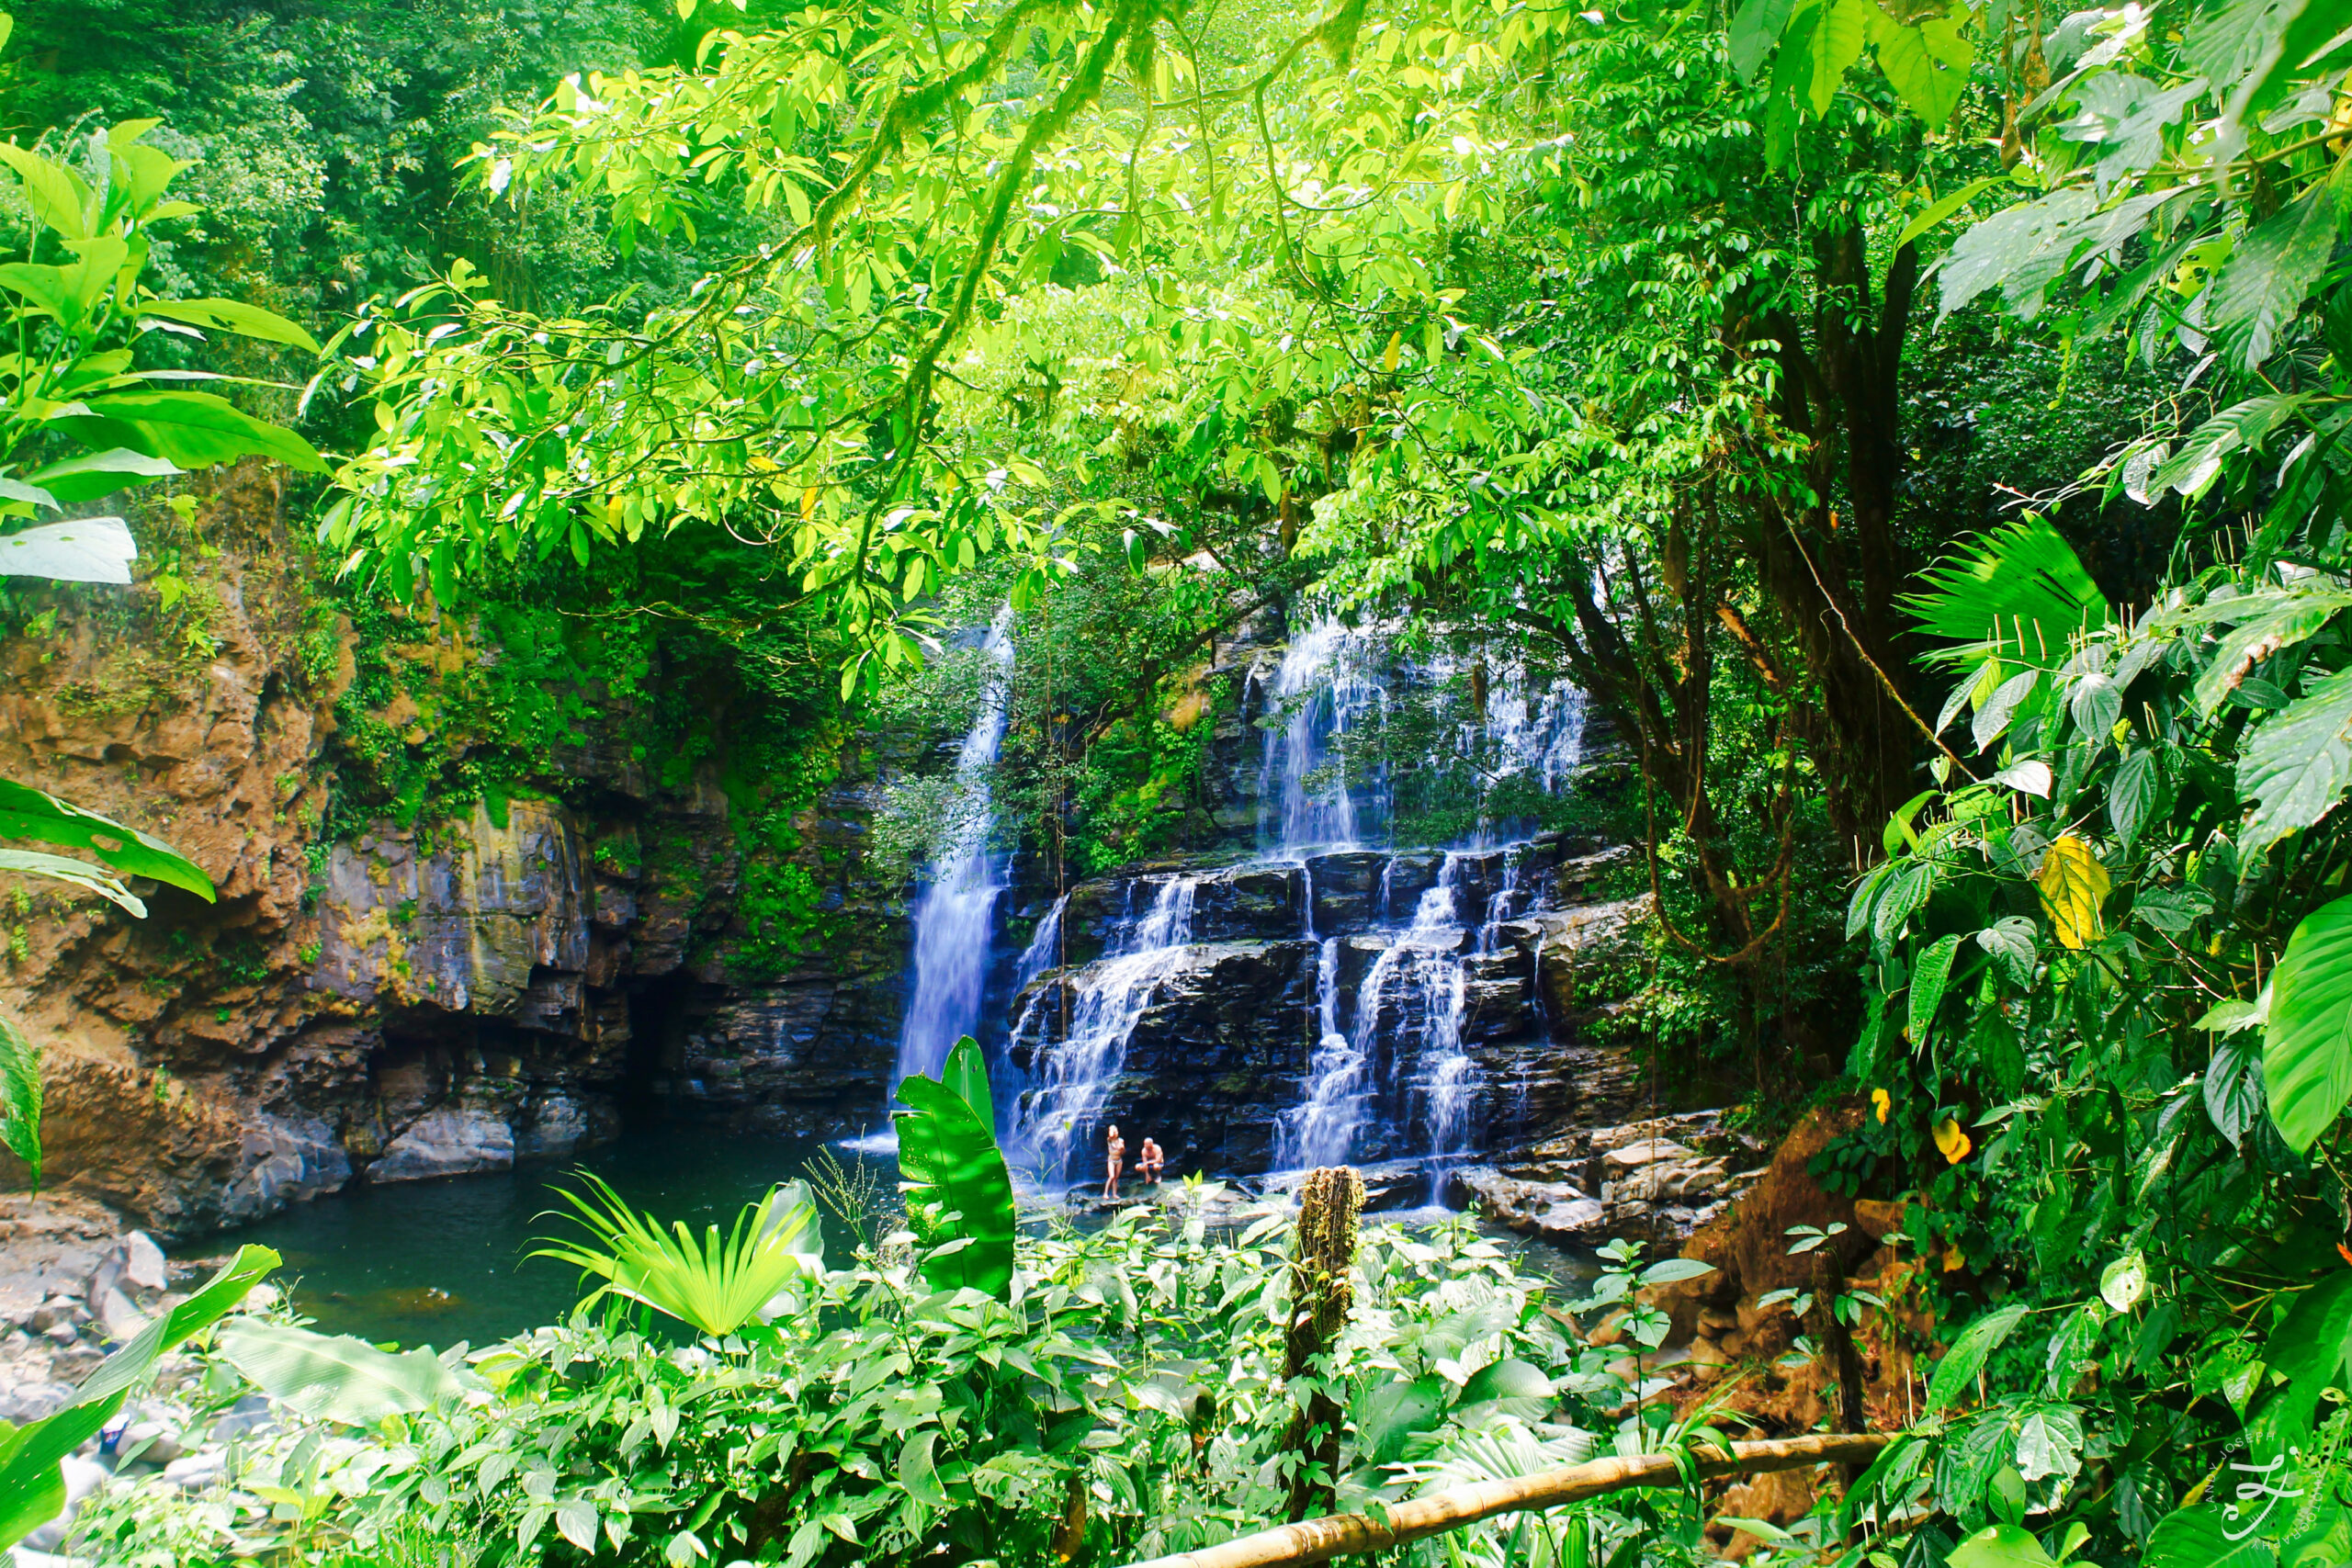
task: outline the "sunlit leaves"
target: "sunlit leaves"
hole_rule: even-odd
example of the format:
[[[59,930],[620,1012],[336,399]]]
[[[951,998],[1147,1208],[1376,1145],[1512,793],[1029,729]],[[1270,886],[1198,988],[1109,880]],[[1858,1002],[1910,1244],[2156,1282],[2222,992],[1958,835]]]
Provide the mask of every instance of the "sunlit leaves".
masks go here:
[[[2098,938],[2103,929],[2101,908],[2112,884],[2109,875],[2086,840],[2067,833],[2051,841],[2036,880],[2043,908],[2062,945],[2071,949],[2082,949]]]
[[[2275,973],[2262,1068],[2273,1118],[2290,1147],[2306,1149],[2333,1124],[2352,1096],[2352,898],[2338,898],[2310,914],[2295,928]]]

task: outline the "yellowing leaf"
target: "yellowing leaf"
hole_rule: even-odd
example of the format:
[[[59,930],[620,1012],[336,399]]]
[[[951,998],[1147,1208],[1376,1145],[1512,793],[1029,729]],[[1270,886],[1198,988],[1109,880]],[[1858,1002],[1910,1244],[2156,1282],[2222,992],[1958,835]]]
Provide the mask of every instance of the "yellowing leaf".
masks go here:
[[[1933,1136],[1937,1146],[1950,1164],[1956,1165],[1969,1155],[1973,1148],[1973,1142],[1954,1119],[1948,1118],[1933,1128]]]
[[[1392,373],[1399,367],[1401,349],[1401,331],[1393,333],[1382,355],[1380,367],[1383,371]]]
[[[2052,921],[2059,942],[2068,949],[2080,950],[2101,935],[2100,908],[2110,888],[2110,878],[2087,842],[2070,833],[2060,837],[2050,845],[2036,880],[2045,911]]]
[[[1883,1125],[1887,1122],[1891,1104],[1891,1098],[1888,1091],[1883,1089],[1871,1090],[1871,1100],[1873,1106],[1877,1122]]]
[[[1956,1247],[1948,1247],[1942,1255],[1941,1263],[1942,1271],[1954,1272],[1965,1268],[1967,1260],[1963,1253]]]

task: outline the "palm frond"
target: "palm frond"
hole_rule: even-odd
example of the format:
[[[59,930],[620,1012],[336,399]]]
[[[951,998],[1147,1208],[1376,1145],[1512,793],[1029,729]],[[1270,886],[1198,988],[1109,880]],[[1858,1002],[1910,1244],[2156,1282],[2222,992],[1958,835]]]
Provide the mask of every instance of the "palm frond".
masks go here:
[[[1974,665],[2007,648],[2011,660],[2048,664],[2062,659],[2071,635],[2107,625],[2108,604],[2073,548],[2043,516],[2030,513],[1983,535],[1921,573],[1926,588],[1900,601],[1918,617],[1923,631],[1945,645],[1926,655],[1931,661],[1956,666]]]
[[[800,1273],[821,1269],[821,1247],[815,1207],[804,1181],[784,1182],[742,1210],[729,1231],[707,1224],[700,1238],[683,1222],[663,1223],[633,1208],[593,1173],[580,1172],[591,1195],[558,1190],[573,1213],[553,1212],[582,1227],[586,1238],[548,1237],[526,1255],[570,1264],[604,1281],[581,1303],[584,1307],[607,1294],[639,1302],[716,1337],[732,1334],[753,1318]]]

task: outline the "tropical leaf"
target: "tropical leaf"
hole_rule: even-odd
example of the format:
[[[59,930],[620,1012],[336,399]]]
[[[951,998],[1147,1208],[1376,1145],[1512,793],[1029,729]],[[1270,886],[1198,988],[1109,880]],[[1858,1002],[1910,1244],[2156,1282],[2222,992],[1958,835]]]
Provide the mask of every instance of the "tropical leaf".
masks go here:
[[[319,344],[306,329],[281,316],[258,307],[226,299],[198,298],[143,300],[135,307],[141,316],[232,332],[249,338],[301,347],[315,355],[321,352]]]
[[[2237,778],[2239,795],[2256,803],[2245,844],[2249,854],[2258,854],[2288,833],[2313,826],[2335,807],[2352,784],[2352,668],[2330,675],[2251,733],[2240,755]]]
[[[248,1244],[211,1280],[168,1314],[154,1318],[133,1340],[107,1358],[75,1392],[74,1403],[47,1417],[0,1435],[0,1548],[9,1547],[55,1516],[64,1502],[61,1461],[94,1436],[117,1415],[131,1387],[143,1378],[161,1356],[226,1314],[280,1262],[277,1253]]]
[[[2222,471],[2226,459],[2239,451],[2258,452],[2269,436],[2312,398],[2312,392],[2266,394],[2233,404],[2199,425],[2183,442],[2181,447],[2154,470],[2147,481],[2151,494],[2170,488],[2193,500],[2204,494]]]
[[[2215,1505],[2202,1504],[2176,1511],[2157,1522],[2140,1560],[2143,1568],[2267,1568],[2277,1560],[2267,1541],[2242,1528]]]
[[[993,1128],[994,1121],[990,1086],[984,1057],[976,1042],[967,1035],[952,1049],[943,1068],[942,1079],[945,1086],[967,1103],[983,1124]]]
[[[2032,1534],[2017,1526],[1998,1522],[1985,1527],[1958,1542],[1946,1559],[1948,1568],[2058,1568],[2058,1564]]]
[[[1794,0],[1746,0],[1731,21],[1728,36],[1730,60],[1741,80],[1750,80],[1779,41],[1793,9]]]
[[[1952,645],[1928,655],[1943,663],[1972,667],[2024,637],[2023,658],[2036,660],[2063,654],[2073,633],[2107,625],[2107,604],[2077,555],[2044,517],[2032,513],[1987,533],[1924,572],[1926,589],[1903,600],[1930,637]]]
[[[2352,1096],[2352,897],[2342,897],[2320,908],[2297,925],[2272,976],[2269,1018],[2263,1055],[2263,1070],[2272,1117],[2285,1141],[2299,1153],[2308,1148],[2334,1122]]]
[[[0,1015],[0,1112],[5,1112],[5,1122],[0,1122],[0,1142],[21,1158],[28,1168],[30,1188],[37,1192],[42,1177],[40,1134],[43,1100],[40,1051],[8,1018]]]
[[[372,1426],[390,1416],[417,1414],[462,1392],[458,1377],[427,1348],[392,1354],[349,1336],[330,1337],[296,1327],[250,1318],[226,1326],[218,1339],[220,1355],[260,1389],[310,1417],[350,1425]]]
[[[0,870],[43,877],[96,892],[125,909],[135,918],[145,919],[147,907],[121,880],[99,867],[85,862],[44,852],[0,848]]]
[[[2270,356],[2281,328],[2297,315],[2310,299],[2334,249],[2343,212],[2335,180],[2321,182],[2246,233],[2211,282],[2206,313],[2207,327],[2224,343],[2233,363],[2241,370],[2256,369]]]
[[[88,413],[55,422],[92,448],[125,447],[190,469],[229,463],[248,456],[269,457],[304,472],[324,472],[327,466],[310,444],[289,430],[252,418],[215,394],[192,391],[155,390],[115,393],[85,400]]]
[[[2215,1053],[2204,1077],[2202,1098],[2211,1122],[2233,1148],[2241,1147],[2246,1134],[2267,1109],[2261,1055],[2250,1043],[2225,1039]]]
[[[1944,995],[1961,939],[1958,934],[1948,934],[1935,941],[1921,953],[1912,972],[1909,989],[1907,1039],[1915,1047],[1926,1044]]]
[[[131,581],[130,562],[137,557],[137,546],[121,517],[105,516],[47,524],[0,536],[0,575],[38,577],[59,581],[126,584]]]
[[[1932,1372],[1925,1404],[1929,1415],[1943,1409],[1966,1394],[1992,1352],[2007,1340],[2027,1315],[2025,1304],[2009,1305],[1973,1321],[1965,1328]]]
[[[0,840],[25,840],[92,852],[105,866],[124,875],[150,877],[213,900],[215,891],[206,873],[159,840],[20,783],[0,779]]]
[[[2324,1391],[2340,1381],[2348,1341],[2352,1341],[2352,1270],[2336,1269],[2324,1274],[2298,1296],[2285,1316],[2271,1329],[2260,1356],[2270,1372],[2285,1381],[2270,1400],[2275,1430],[2290,1438],[2310,1433],[2316,1408]]]
[[[991,1129],[967,1100],[941,1081],[915,1075],[901,1082],[897,1098],[910,1109],[896,1118],[910,1224],[926,1248],[922,1266],[926,1279],[936,1290],[974,1289],[1002,1299],[1010,1292],[1016,1217],[1010,1175]],[[978,1050],[967,1037],[956,1051]]]
[[[1957,20],[1932,19],[1923,27],[1903,26],[1874,3],[1865,8],[1869,40],[1874,48],[1880,68],[1904,101],[1931,129],[1943,127],[1951,118],[1969,79],[1967,65],[1973,51],[1957,33]],[[1950,43],[1957,45],[1958,61],[1949,58],[1955,51],[1940,39],[1932,43],[1927,29],[1940,25],[1949,29]],[[1973,191],[1965,186],[1951,209],[1955,210]]]
[[[69,505],[185,472],[171,461],[120,447],[69,456],[46,465],[22,477],[27,483],[40,486],[62,505]]]
[[[1817,22],[1806,42],[1811,53],[1808,85],[1810,107],[1816,118],[1826,113],[1848,70],[1859,60],[1868,38],[1868,13],[1876,8],[1866,0],[1824,0]]]
[[[637,1301],[716,1337],[732,1334],[754,1318],[796,1278],[822,1269],[817,1212],[803,1181],[784,1182],[741,1211],[729,1232],[709,1224],[699,1240],[684,1222],[662,1223],[632,1208],[599,1177],[582,1171],[591,1197],[559,1190],[572,1212],[564,1215],[588,1232],[585,1242],[551,1237],[526,1255],[567,1263],[605,1281],[582,1302],[583,1309],[606,1294]]]
[[[2101,908],[2111,887],[2110,877],[2087,841],[2069,833],[2051,842],[2036,879],[2044,908],[2063,946],[2078,951],[2102,934]]]

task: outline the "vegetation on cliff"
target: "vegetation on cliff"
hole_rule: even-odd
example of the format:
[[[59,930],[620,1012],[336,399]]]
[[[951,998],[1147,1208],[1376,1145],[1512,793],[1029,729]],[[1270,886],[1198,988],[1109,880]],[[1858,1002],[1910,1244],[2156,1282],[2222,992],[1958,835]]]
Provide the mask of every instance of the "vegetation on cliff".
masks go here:
[[[12,159],[36,258],[0,268],[18,319],[12,417],[149,460],[185,455],[120,380],[175,368],[173,329],[263,325],[235,303],[141,294],[139,141],[119,120],[95,142],[74,117],[179,107],[227,193],[269,170],[334,187],[297,230],[244,217],[188,236],[187,276],[316,310],[326,364],[303,414],[335,466],[314,501],[322,567],[352,596],[356,680],[333,832],[537,787],[588,703],[668,769],[724,756],[745,831],[790,856],[796,816],[861,722],[953,701],[944,635],[1009,602],[1030,639],[1002,773],[1025,846],[1085,872],[1148,857],[1195,830],[1186,783],[1218,639],[1263,605],[1318,604],[1558,666],[1632,750],[1646,872],[1659,897],[1657,962],[1715,1051],[1752,1057],[1759,1121],[1784,1120],[1801,1087],[1847,1102],[1822,1177],[1899,1206],[1884,1241],[1921,1294],[1902,1308],[1827,1276],[1751,1305],[1805,1324],[1800,1360],[1838,1362],[1841,1418],[1871,1420],[1849,1331],[1917,1306],[1942,1359],[1868,1472],[1768,1549],[1786,1561],[2247,1564],[2341,1560],[2352,1540],[2352,34],[2321,0],[2157,0],[2054,17],[2005,0],[1635,0],[1567,8],[1344,3],[1325,12],[1110,2],[571,14],[503,62],[442,54],[412,141],[349,106],[415,93],[403,51],[276,144],[171,74],[32,71],[56,152],[133,172],[130,185]],[[1194,1217],[1028,1239],[1009,1273],[956,1292],[888,1237],[777,1308],[768,1330],[668,1353],[592,1317],[495,1349],[475,1369],[485,1386],[367,1438],[291,1430],[270,1449],[280,1549],[389,1559],[1095,1561],[1448,1476],[1532,1467],[1611,1430],[1630,1449],[1670,1439],[1526,1281],[1458,1235],[1368,1248],[1352,1326],[1320,1367],[1274,1364],[1290,1274],[1266,1229],[1213,1243]],[[1679,1496],[1436,1551],[1507,1561],[1672,1562],[1696,1547]],[[372,6],[164,37],[183,62],[230,50],[223,94],[309,102],[252,39],[400,32]],[[152,1490],[116,1498],[104,1527],[127,1552],[234,1551],[236,1528]],[[778,965],[819,931],[810,884],[781,869],[751,883],[755,963]],[[306,446],[223,401],[206,428],[300,464]],[[535,73],[606,60],[503,113],[482,107]],[[893,807],[911,862],[942,795],[902,794]],[[1294,1426],[1344,1427],[1303,1483]],[[442,193],[430,239],[382,193]],[[752,701],[767,728],[741,747],[710,744]],[[484,38],[514,36],[506,16],[465,14]]]

